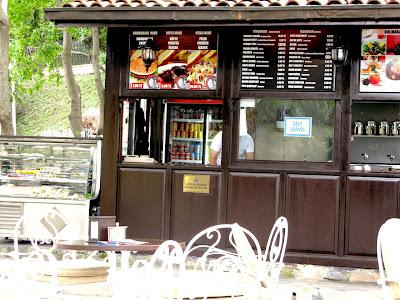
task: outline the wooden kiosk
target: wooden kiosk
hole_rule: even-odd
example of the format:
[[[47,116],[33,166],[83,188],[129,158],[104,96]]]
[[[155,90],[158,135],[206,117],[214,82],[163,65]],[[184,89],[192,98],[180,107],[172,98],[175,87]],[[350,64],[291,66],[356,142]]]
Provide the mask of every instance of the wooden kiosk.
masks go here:
[[[246,1],[158,0],[102,0],[96,1],[76,0],[60,8],[46,10],[46,17],[61,26],[108,26],[104,146],[102,153],[101,212],[105,215],[117,215],[118,222],[128,226],[128,237],[186,240],[202,229],[217,223],[236,222],[248,228],[263,242],[276,218],[282,214],[288,219],[290,231],[286,261],[291,262],[357,267],[376,267],[376,238],[379,227],[387,218],[399,216],[400,178],[400,138],[397,130],[400,108],[400,1],[278,1],[250,0]],[[222,130],[221,165],[210,165],[213,137]],[[250,136],[254,145],[241,146],[242,135]],[[242,151],[252,151],[253,160],[242,158]]]

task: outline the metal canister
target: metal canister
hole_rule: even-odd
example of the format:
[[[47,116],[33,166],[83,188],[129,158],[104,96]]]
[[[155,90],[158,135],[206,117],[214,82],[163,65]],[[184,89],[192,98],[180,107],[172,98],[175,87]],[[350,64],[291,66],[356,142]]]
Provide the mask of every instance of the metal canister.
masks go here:
[[[358,121],[354,123],[354,135],[361,135],[363,134],[363,130],[364,126],[362,122],[360,121]]]
[[[393,122],[392,125],[392,135],[396,136],[399,135],[400,135],[400,121],[397,120]]]
[[[379,123],[379,135],[389,135],[390,133],[390,129],[389,122],[388,122],[384,120]]]
[[[377,127],[376,126],[376,122],[372,120],[368,121],[367,122],[367,123],[365,127],[365,131],[366,135],[376,135],[376,131]]]

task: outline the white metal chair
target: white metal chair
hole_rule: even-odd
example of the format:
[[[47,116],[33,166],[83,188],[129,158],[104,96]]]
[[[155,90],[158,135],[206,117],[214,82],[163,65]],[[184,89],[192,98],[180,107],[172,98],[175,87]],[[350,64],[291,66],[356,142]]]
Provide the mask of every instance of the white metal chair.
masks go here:
[[[56,299],[60,285],[80,283],[80,279],[94,278],[97,280],[108,277],[108,263],[94,260],[91,256],[83,259],[78,259],[74,256],[64,254],[61,258],[56,255],[55,246],[58,239],[59,232],[66,226],[68,222],[58,210],[50,210],[39,213],[38,218],[32,219],[30,216],[28,222],[25,214],[18,220],[14,229],[14,234],[13,238],[14,246],[13,251],[8,253],[0,253],[1,258],[1,263],[6,263],[6,268],[0,268],[0,285],[7,288],[7,298],[0,297],[0,298],[9,300],[24,299],[34,300],[39,299]],[[22,227],[31,225],[41,229],[37,235],[31,232],[28,237],[21,235]],[[30,245],[25,245],[21,248],[20,242],[27,239],[30,241]]]
[[[283,260],[287,242],[288,226],[286,218],[280,217],[275,223],[270,234],[266,248],[263,252],[257,238],[248,230],[237,224],[223,224],[210,227],[202,231],[192,238],[184,250],[176,241],[167,241],[163,243],[149,260],[137,260],[130,269],[113,275],[112,281],[115,299],[121,300],[130,299],[205,299],[219,297],[240,297],[253,300],[274,298]],[[225,247],[224,232],[230,245],[226,251]],[[255,252],[251,247],[255,247]]]
[[[400,300],[400,223],[400,219],[396,218],[393,218],[386,221],[380,228],[377,239],[377,255],[380,277],[378,282],[382,287],[385,300]]]

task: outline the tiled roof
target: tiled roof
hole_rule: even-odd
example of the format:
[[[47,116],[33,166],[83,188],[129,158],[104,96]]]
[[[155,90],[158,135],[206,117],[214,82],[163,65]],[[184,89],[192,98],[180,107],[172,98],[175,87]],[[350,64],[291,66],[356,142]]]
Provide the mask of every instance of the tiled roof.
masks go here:
[[[221,1],[213,0],[76,0],[63,5],[63,7],[70,7],[74,8],[81,7],[85,7],[89,8],[93,7],[106,7],[110,8],[115,7],[128,7],[132,8],[139,7],[153,7],[157,6],[162,7],[241,7],[259,7],[294,6],[314,6],[337,5],[359,5],[368,4],[377,5],[400,4],[400,0],[219,0]]]

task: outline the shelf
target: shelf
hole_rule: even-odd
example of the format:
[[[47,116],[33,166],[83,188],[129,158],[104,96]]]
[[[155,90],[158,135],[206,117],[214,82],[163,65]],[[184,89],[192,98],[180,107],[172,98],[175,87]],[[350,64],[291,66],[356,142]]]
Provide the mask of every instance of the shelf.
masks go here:
[[[202,163],[202,160],[186,160],[174,159],[170,161],[172,162],[181,163],[185,163],[200,164]]]
[[[172,119],[172,121],[181,122],[185,122],[198,123],[202,123],[205,121],[202,119]]]
[[[199,142],[203,142],[203,141],[202,137],[201,139],[197,138],[182,138],[172,137],[171,140],[180,141]]]
[[[223,123],[223,120],[210,120],[209,123]]]
[[[53,160],[65,162],[83,162],[87,163],[87,162],[91,163],[91,158],[68,158],[48,157],[36,155],[32,156],[24,156],[21,154],[11,154],[9,155],[0,155],[0,160],[9,160],[13,159],[14,160],[16,159],[26,161],[39,159],[44,161],[49,160]]]
[[[48,182],[55,183],[68,183],[83,184],[87,184],[88,181],[91,181],[91,179],[85,180],[80,179],[60,178],[44,178],[28,176],[26,177],[21,176],[21,177],[0,176],[0,180],[3,181],[39,181],[44,183]]]

